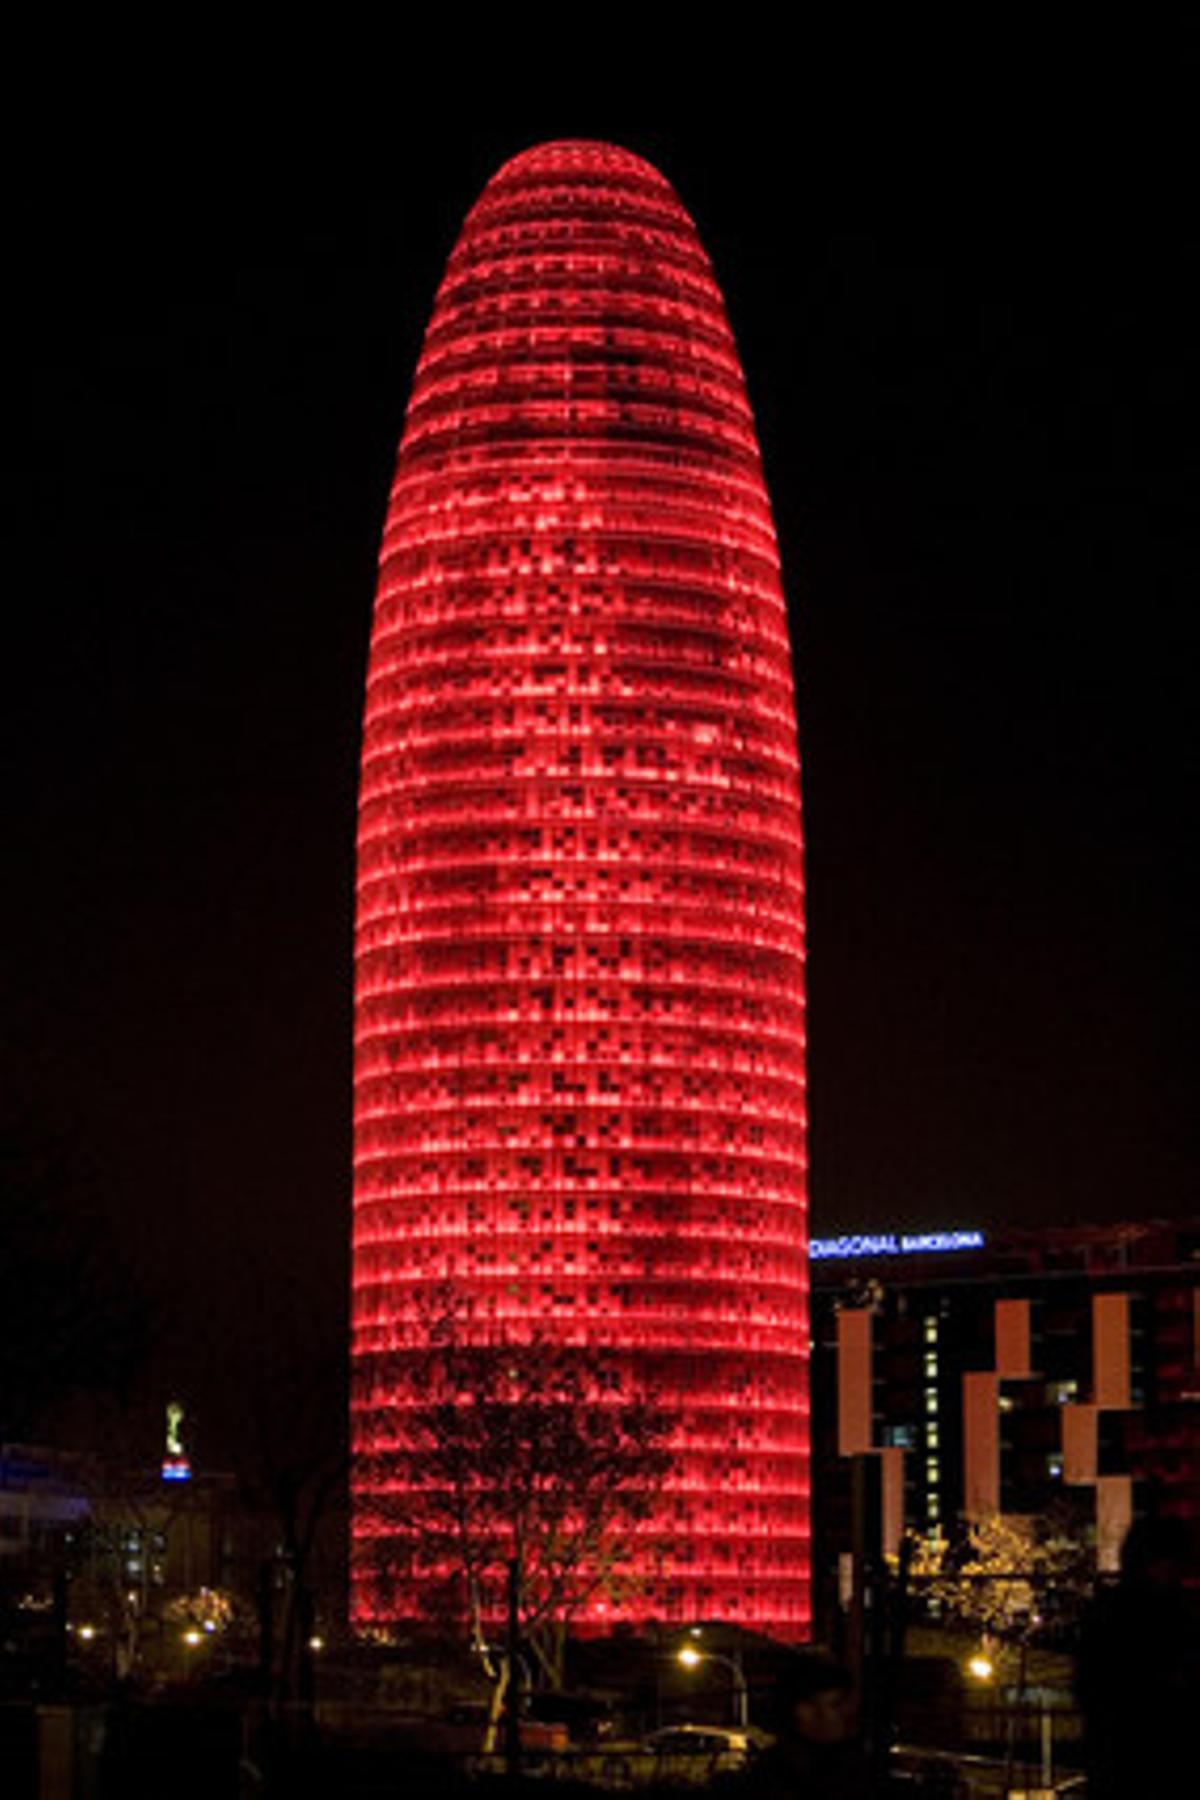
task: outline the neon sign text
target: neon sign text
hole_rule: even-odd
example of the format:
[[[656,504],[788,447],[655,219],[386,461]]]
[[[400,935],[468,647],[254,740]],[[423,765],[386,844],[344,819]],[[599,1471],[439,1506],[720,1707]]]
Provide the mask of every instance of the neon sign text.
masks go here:
[[[985,1234],[977,1230],[955,1230],[918,1233],[855,1234],[828,1238],[815,1238],[810,1241],[810,1259],[815,1260],[924,1254],[983,1249],[985,1245]]]

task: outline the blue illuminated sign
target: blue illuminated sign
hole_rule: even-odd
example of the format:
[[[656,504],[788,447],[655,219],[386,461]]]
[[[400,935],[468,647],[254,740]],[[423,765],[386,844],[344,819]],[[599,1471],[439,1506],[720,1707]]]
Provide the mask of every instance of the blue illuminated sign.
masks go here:
[[[809,1253],[811,1260],[907,1255],[983,1249],[985,1242],[984,1233],[976,1229],[917,1233],[856,1234],[829,1238],[815,1238],[810,1241]]]

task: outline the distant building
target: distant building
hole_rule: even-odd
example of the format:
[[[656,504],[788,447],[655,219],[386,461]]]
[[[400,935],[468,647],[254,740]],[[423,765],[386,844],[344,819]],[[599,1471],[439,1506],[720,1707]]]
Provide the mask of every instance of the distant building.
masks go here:
[[[253,1594],[258,1565],[249,1552],[251,1523],[238,1505],[233,1475],[211,1472],[186,1480],[154,1470],[115,1476],[93,1458],[49,1447],[0,1446],[0,1617],[5,1655],[20,1660],[40,1645],[49,1650],[54,1633],[86,1631],[103,1651],[106,1640],[123,1639],[145,1661],[162,1660],[164,1622],[172,1603],[204,1591],[230,1590]],[[0,1657],[0,1686],[5,1678],[4,1657]]]
[[[0,1444],[0,1588],[36,1570],[53,1567],[60,1543],[88,1517],[88,1493],[93,1467],[89,1459],[56,1450],[17,1444]]]
[[[1098,1568],[1111,1570],[1131,1519],[1148,1511],[1200,1521],[1200,1220],[988,1233],[864,1235],[813,1241],[814,1449],[817,1542],[835,1551],[846,1537],[846,1458],[865,1451],[881,1459],[885,1543],[894,1548],[903,1527],[926,1531],[994,1513],[1033,1514],[1054,1506],[1073,1512],[1094,1536]]]
[[[239,1525],[234,1476],[209,1472],[178,1486],[172,1478],[131,1480],[95,1495],[90,1514],[93,1561],[119,1574],[128,1590],[141,1593],[144,1606],[152,1605],[156,1592],[169,1596],[240,1585]]]

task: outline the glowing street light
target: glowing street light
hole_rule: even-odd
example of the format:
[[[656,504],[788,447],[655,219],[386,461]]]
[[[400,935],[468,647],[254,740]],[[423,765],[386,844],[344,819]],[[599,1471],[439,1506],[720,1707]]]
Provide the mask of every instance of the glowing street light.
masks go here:
[[[194,1628],[190,1628],[182,1634],[182,1640],[185,1645],[192,1647],[199,1645],[203,1640],[203,1633],[199,1630]]]
[[[988,1683],[993,1679],[995,1672],[995,1667],[989,1655],[982,1649],[969,1658],[966,1665],[967,1671],[973,1679],[981,1683]]]
[[[694,1669],[704,1662],[720,1663],[731,1671],[736,1723],[742,1730],[748,1726],[748,1689],[740,1662],[736,1657],[729,1657],[711,1651],[698,1649],[692,1644],[685,1644],[677,1653],[677,1659],[684,1668]]]

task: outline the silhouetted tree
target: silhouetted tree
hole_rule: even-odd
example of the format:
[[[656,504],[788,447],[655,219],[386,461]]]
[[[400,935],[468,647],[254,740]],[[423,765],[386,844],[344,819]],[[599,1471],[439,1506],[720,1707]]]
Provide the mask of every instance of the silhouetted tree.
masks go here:
[[[673,1419],[651,1396],[627,1390],[615,1359],[600,1350],[554,1344],[541,1334],[516,1342],[501,1335],[482,1344],[467,1330],[462,1310],[453,1300],[427,1323],[427,1346],[411,1367],[408,1402],[398,1414],[399,1459],[406,1487],[396,1520],[412,1558],[403,1573],[422,1582],[430,1603],[458,1618],[496,1677],[495,1718],[508,1670],[489,1656],[485,1626],[503,1617],[510,1568],[515,1568],[520,1635],[543,1681],[561,1686],[566,1631],[572,1618],[600,1592],[617,1601],[639,1578],[634,1549],[644,1558],[648,1545],[636,1533],[674,1461],[669,1445]]]
[[[224,1388],[223,1427],[243,1502],[260,1524],[262,1555],[258,1579],[262,1662],[268,1700],[279,1709],[310,1698],[312,1675],[310,1647],[319,1588],[329,1571],[321,1560],[331,1537],[337,1537],[335,1513],[345,1494],[348,1472],[345,1323],[324,1289],[313,1291],[281,1267],[243,1256],[222,1273],[210,1318],[210,1369],[221,1374]]]

